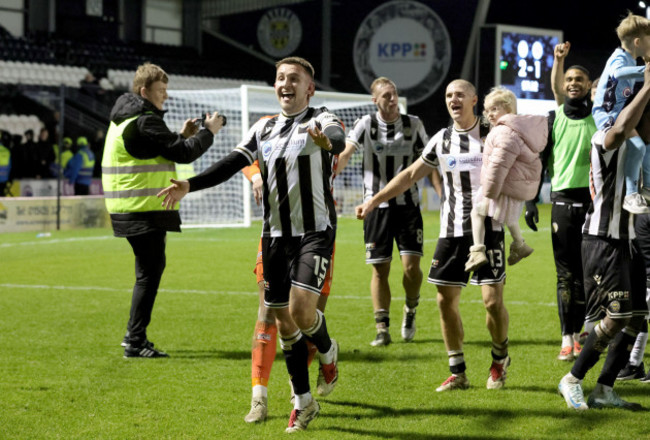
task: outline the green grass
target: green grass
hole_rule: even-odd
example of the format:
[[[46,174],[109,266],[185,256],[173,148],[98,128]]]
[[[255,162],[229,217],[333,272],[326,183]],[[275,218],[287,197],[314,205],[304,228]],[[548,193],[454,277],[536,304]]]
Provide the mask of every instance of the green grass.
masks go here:
[[[47,238],[36,238],[36,233],[0,234],[0,437],[4,439],[130,439],[281,438],[291,409],[286,369],[279,354],[270,381],[269,421],[252,427],[242,421],[250,402],[250,348],[257,307],[256,285],[252,272],[261,224],[245,229],[190,230],[168,235],[167,265],[148,335],[172,356],[165,360],[123,359],[120,344],[125,328],[134,276],[132,251],[125,239],[112,238],[110,230],[60,231]],[[423,284],[414,342],[406,344],[398,337],[403,297],[400,266],[396,264],[391,278],[394,300],[391,312],[394,345],[379,349],[368,346],[375,333],[369,290],[370,267],[365,266],[361,222],[342,218],[338,234],[334,285],[327,312],[329,332],[340,341],[340,380],[336,390],[327,398],[320,398],[322,413],[299,438],[338,439],[467,439],[488,438],[509,439],[650,438],[648,414],[609,410],[579,414],[567,409],[555,387],[571,365],[555,359],[560,347],[548,205],[541,208],[540,232],[534,233],[523,226],[525,238],[535,249],[534,255],[509,269],[505,297],[510,316],[511,366],[506,390],[489,391],[484,388],[490,361],[490,344],[478,288],[470,287],[463,292],[461,307],[466,338],[465,353],[472,388],[464,392],[436,393],[435,389],[448,375],[447,359],[441,336],[434,286]],[[425,214],[425,256],[421,264],[426,276],[438,232],[437,212]],[[650,385],[624,382],[616,387],[623,397],[650,407]],[[586,393],[594,386],[602,361],[585,378]],[[317,372],[312,365],[312,384]]]

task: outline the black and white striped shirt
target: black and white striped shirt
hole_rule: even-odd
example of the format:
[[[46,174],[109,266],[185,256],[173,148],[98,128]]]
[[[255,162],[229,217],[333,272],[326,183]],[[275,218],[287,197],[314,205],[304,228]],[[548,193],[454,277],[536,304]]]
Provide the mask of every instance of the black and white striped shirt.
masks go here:
[[[422,123],[417,116],[407,115],[401,115],[396,121],[388,123],[382,120],[377,113],[366,115],[358,119],[348,134],[346,140],[355,146],[357,151],[363,149],[363,167],[364,201],[368,200],[385,187],[388,182],[401,171],[406,168],[421,155],[428,138]],[[414,185],[405,192],[386,202],[379,205],[380,208],[397,205],[404,205],[417,206],[419,202],[418,185]]]
[[[606,133],[608,129],[597,131],[592,138],[592,145],[590,155],[590,187],[592,203],[587,213],[582,233],[594,236],[625,240],[635,239],[634,216],[622,208],[625,194],[625,185],[624,166],[627,149],[626,143],[617,149],[606,151],[603,146]]]
[[[319,124],[322,131],[331,124],[343,128],[339,118],[324,108],[318,109],[307,107],[304,111],[291,117],[280,115],[261,119],[252,126],[245,138],[234,150],[244,155],[251,164],[258,158],[264,186],[263,199],[264,220],[263,236],[281,237],[299,236],[309,232],[323,231],[328,227],[336,228],[336,213],[331,188],[331,179],[334,156],[314,143],[306,129]]]
[[[477,117],[475,123],[469,130],[458,130],[452,126],[441,130],[432,138],[426,146],[421,158],[426,164],[432,167],[439,167],[443,181],[443,193],[440,212],[440,238],[459,237],[472,234],[471,215],[472,203],[480,186],[480,176],[482,164],[482,156],[483,144],[481,138],[484,133]],[[501,226],[493,221],[493,230],[500,230]]]

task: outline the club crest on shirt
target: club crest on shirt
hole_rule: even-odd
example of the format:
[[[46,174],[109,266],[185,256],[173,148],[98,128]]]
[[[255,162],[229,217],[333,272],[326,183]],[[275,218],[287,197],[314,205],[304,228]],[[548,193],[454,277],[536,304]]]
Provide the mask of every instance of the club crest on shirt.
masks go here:
[[[455,157],[453,156],[449,156],[447,159],[447,165],[449,169],[453,169],[456,167],[457,161]]]
[[[272,150],[272,143],[268,141],[267,141],[262,144],[262,155],[264,159],[265,160],[266,160],[270,157]]]
[[[627,98],[628,96],[629,98],[632,94],[632,91],[630,87],[626,87],[622,92],[622,95]]]
[[[379,154],[383,152],[385,147],[384,146],[383,144],[375,144],[374,147],[375,152],[378,154]]]

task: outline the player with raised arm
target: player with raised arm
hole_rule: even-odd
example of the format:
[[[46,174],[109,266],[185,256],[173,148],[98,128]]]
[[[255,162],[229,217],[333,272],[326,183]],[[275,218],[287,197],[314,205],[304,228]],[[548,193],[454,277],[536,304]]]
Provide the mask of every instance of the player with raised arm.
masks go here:
[[[397,244],[403,268],[402,284],[406,295],[401,330],[402,338],[406,341],[411,341],[415,334],[415,317],[420,295],[422,276],[420,261],[423,254],[423,229],[420,209],[418,188],[415,184],[403,193],[383,203],[364,220],[364,238],[366,249],[366,264],[372,264],[372,274],[370,286],[375,321],[377,332],[371,346],[387,346],[391,341],[389,330],[390,322],[389,314],[391,299],[389,280],[394,240]],[[339,168],[343,169],[355,151],[363,150],[363,176],[364,200],[368,200],[381,189],[395,176],[419,157],[428,139],[422,123],[418,117],[399,113],[397,88],[393,81],[385,77],[378,77],[371,85],[372,100],[377,105],[377,112],[359,118],[347,136],[346,149],[340,156]]]
[[[474,86],[466,80],[454,80],[446,88],[445,98],[447,109],[453,121],[451,126],[441,130],[429,141],[420,158],[396,176],[379,192],[356,208],[357,218],[363,219],[382,203],[404,192],[418,180],[431,173],[432,169],[441,167],[443,182],[443,194],[440,215],[440,232],[427,281],[437,286],[442,334],[448,354],[451,375],[435,390],[440,392],[468,388],[469,384],[463,350],[464,332],[459,308],[461,289],[466,286],[469,274],[463,270],[472,240],[472,202],[480,185],[482,157],[481,125],[473,110],[478,100]],[[505,385],[507,368],[510,362],[508,351],[508,329],[509,317],[503,301],[503,289],[505,277],[503,227],[488,217],[486,221],[485,243],[490,262],[474,272],[471,282],[481,286],[482,297],[486,311],[486,323],[492,339],[492,359],[487,382],[487,389],[498,389]]]
[[[561,333],[561,349],[556,358],[565,361],[572,361],[578,357],[587,334],[593,329],[593,323],[585,323],[585,332],[581,333],[585,317],[585,299],[581,258],[582,229],[587,211],[592,202],[589,187],[589,154],[592,136],[597,130],[592,114],[591,91],[592,84],[587,69],[578,65],[571,66],[564,72],[564,64],[571,47],[569,41],[554,46],[554,62],[551,75],[554,96],[559,107],[548,114],[549,135],[547,144],[541,156],[543,168],[542,176],[547,169],[551,184],[551,234],[554,260],[556,269],[556,292]],[[531,229],[537,231],[538,212],[536,204],[540,191],[534,199],[526,202],[526,222]]]
[[[329,336],[324,315],[317,308],[320,292],[328,270],[334,243],[337,219],[330,187],[332,156],[341,153],[345,146],[345,135],[340,119],[324,108],[318,109],[309,107],[309,102],[315,91],[313,66],[303,58],[289,57],[276,62],[275,92],[282,111],[277,117],[261,119],[253,125],[244,139],[230,154],[198,175],[186,181],[172,180],[172,185],[160,192],[165,207],[171,208],[189,192],[214,186],[227,180],[245,166],[259,160],[263,184],[263,212],[262,253],[265,278],[265,306],[274,309],[283,352],[295,394],[294,409],[290,416],[287,432],[303,431],[319,412],[321,408],[310,392],[307,362],[308,353],[306,339],[312,341],[318,349],[322,373],[317,384],[324,396],[333,390],[338,378],[338,344]]]

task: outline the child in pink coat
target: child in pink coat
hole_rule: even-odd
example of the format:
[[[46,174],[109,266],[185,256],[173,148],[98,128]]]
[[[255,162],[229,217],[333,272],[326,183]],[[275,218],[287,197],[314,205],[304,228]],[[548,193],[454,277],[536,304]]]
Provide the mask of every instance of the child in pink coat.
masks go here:
[[[516,115],[516,98],[512,92],[502,87],[494,87],[484,99],[484,115],[490,124],[491,129],[484,143],[483,158],[481,174],[481,187],[474,201],[471,214],[474,245],[470,247],[470,253],[465,269],[468,273],[487,263],[484,241],[485,233],[485,217],[488,216],[500,223],[507,225],[513,240],[507,262],[512,266],[532,253],[533,249],[525,243],[519,225],[519,220],[524,202],[535,197],[538,190],[542,167],[539,155],[546,145],[548,132],[547,118],[539,115]],[[503,255],[492,255],[489,257],[503,261]]]

